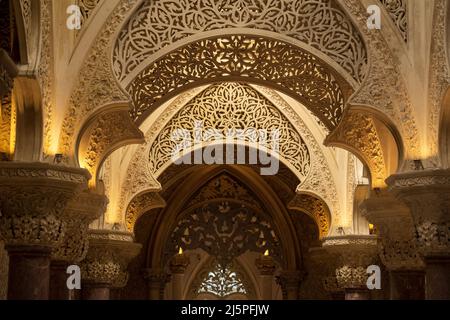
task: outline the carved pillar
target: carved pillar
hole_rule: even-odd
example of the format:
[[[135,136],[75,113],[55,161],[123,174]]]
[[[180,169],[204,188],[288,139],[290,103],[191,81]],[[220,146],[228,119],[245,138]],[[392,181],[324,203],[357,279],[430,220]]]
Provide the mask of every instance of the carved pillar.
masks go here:
[[[375,225],[379,234],[379,256],[389,272],[390,282],[390,296],[391,300],[423,300],[425,296],[424,281],[424,265],[415,242],[414,224],[409,209],[401,202],[396,199],[390,194],[385,193],[365,200],[360,207],[364,215],[369,222]]]
[[[417,244],[425,262],[425,275],[426,299],[450,299],[450,203],[450,170],[431,170],[429,171],[419,171],[391,176],[387,181],[391,191],[400,199],[407,204],[411,211],[416,231],[416,238]]]
[[[8,162],[9,163],[0,163],[0,235],[4,239],[9,256],[9,274],[8,299],[16,300],[49,299],[50,258],[52,250],[59,245],[65,235],[66,223],[62,217],[65,208],[70,199],[87,187],[87,182],[89,175],[85,170],[62,167],[39,163],[32,164]]]
[[[264,300],[273,300],[273,291],[272,293],[273,285],[274,275],[276,267],[274,260],[271,256],[266,256],[264,255],[257,259],[256,258],[255,264],[260,273],[261,293],[261,298]]]
[[[89,244],[88,233],[89,225],[103,214],[106,209],[108,201],[107,196],[91,193],[86,191],[80,194],[70,201],[64,213],[63,217],[66,223],[66,233],[61,244],[52,251],[50,291],[50,300],[73,300],[75,297],[75,293],[67,288],[67,267],[70,265],[77,265],[85,258],[87,253]]]
[[[164,300],[164,292],[166,284],[171,281],[171,276],[165,272],[161,270],[151,269],[145,269],[144,272],[144,278],[148,281],[149,293],[149,300]]]
[[[170,263],[170,269],[172,277],[172,300],[183,300],[184,276],[185,272],[190,262],[189,258],[185,253],[180,253],[173,257]]]
[[[277,282],[281,287],[283,295],[283,300],[299,300],[299,293],[300,285],[304,275],[301,271],[284,271],[279,274],[276,278]]]
[[[110,300],[110,288],[119,288],[126,285],[128,278],[127,268],[130,261],[139,254],[142,246],[134,242],[132,234],[127,232],[123,232],[106,230],[89,230],[89,249],[86,258],[82,262],[81,266],[82,276],[82,300]]]
[[[337,255],[337,267],[335,272],[337,287],[344,291],[345,295],[345,300],[370,300],[371,295],[367,285],[368,274],[367,273],[367,268],[376,263],[377,251],[377,241],[376,237],[370,236],[345,236],[341,237],[334,237],[326,238],[323,243],[323,247],[332,255]]]

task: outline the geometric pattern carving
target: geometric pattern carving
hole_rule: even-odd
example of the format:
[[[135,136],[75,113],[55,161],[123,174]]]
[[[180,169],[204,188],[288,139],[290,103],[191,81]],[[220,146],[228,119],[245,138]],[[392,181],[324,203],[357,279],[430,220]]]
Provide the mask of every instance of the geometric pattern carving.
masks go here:
[[[242,130],[246,132],[250,130],[267,130],[267,139],[263,143],[269,150],[273,150],[273,143],[277,142],[272,135],[273,127],[279,131],[279,150],[273,151],[279,154],[296,169],[299,177],[305,177],[309,174],[310,162],[310,157],[307,146],[292,124],[272,103],[250,86],[239,83],[222,83],[209,87],[180,110],[160,132],[153,143],[149,154],[150,168],[154,174],[166,164],[172,161],[172,156],[177,144],[173,139],[172,134],[180,129],[187,130],[190,135],[187,140],[194,143],[194,126],[197,121],[202,121],[203,132],[214,128],[221,136],[204,139],[208,141],[219,140],[225,141],[227,130]],[[250,135],[246,134],[241,137],[234,138],[243,142],[250,142]]]
[[[357,111],[350,111],[343,120],[337,130],[327,137],[325,144],[332,146],[350,146],[365,162],[369,167],[372,179],[372,185],[375,187],[381,187],[385,186],[385,179],[387,178],[386,169],[381,143],[373,118],[365,113]]]
[[[331,216],[330,212],[326,203],[319,199],[309,195],[305,194],[297,194],[292,201],[288,204],[288,208],[292,210],[302,211],[313,218],[316,222],[318,226],[320,238],[326,237],[329,233],[331,222]]]
[[[197,291],[198,294],[207,293],[214,295],[218,297],[223,298],[234,294],[238,294],[247,295],[247,291],[243,282],[237,272],[232,271],[230,267],[224,266],[217,264],[214,269],[210,270],[204,278]]]
[[[408,23],[407,4],[407,0],[380,0],[389,14],[402,36],[406,43],[408,40]]]
[[[362,39],[357,30],[336,1],[330,0],[237,0],[146,0],[136,12],[121,32],[116,42],[113,55],[115,76],[121,81],[154,53],[168,45],[195,34],[202,32],[226,28],[246,28],[263,30],[282,34],[307,44],[327,55],[348,72],[357,82],[361,82],[365,74],[367,62],[367,53]]]
[[[125,216],[126,227],[129,232],[133,232],[136,222],[142,214],[150,210],[157,208],[162,208],[166,205],[165,201],[158,193],[152,192],[146,192],[148,193],[141,194],[137,196],[132,200],[128,206]]]
[[[280,41],[256,36],[234,35],[225,35],[220,37],[206,39],[191,43],[168,54],[150,65],[139,74],[130,85],[128,89],[133,101],[132,118],[140,123],[164,101],[174,96],[182,90],[208,81],[213,82],[229,81],[239,79],[243,81],[258,81],[290,94],[301,102],[316,115],[330,131],[339,123],[343,112],[345,102],[353,91],[346,82],[335,72],[330,71],[326,64],[310,53],[293,45]]]

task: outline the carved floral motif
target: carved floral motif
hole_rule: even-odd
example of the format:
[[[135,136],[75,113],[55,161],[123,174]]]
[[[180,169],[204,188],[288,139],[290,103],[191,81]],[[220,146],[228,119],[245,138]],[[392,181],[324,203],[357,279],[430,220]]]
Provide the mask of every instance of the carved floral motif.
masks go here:
[[[226,28],[245,28],[265,30],[285,35],[305,43],[321,51],[334,60],[353,77],[360,83],[365,75],[367,60],[367,53],[360,35],[339,5],[329,0],[324,1],[312,0],[222,0],[218,1],[214,0],[163,0],[153,1],[147,0],[140,7],[120,33],[114,49],[114,71],[117,78],[122,81],[141,64],[153,54],[159,50],[186,37],[208,31]]]

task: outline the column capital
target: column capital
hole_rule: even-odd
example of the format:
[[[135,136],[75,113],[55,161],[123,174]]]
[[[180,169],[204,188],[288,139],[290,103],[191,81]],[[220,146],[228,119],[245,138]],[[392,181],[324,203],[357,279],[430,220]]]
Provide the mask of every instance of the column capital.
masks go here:
[[[373,236],[367,236],[353,235],[351,236],[345,236],[325,238],[322,245],[329,253],[337,256],[335,273],[337,287],[343,290],[350,289],[358,289],[365,288],[367,280],[367,268],[375,263],[377,259],[377,237]],[[335,283],[331,281],[327,281],[331,284]]]
[[[450,183],[450,170],[426,170],[394,175],[388,178],[387,182],[391,191],[408,205],[411,211],[417,235],[416,237],[419,248],[425,257],[450,257]]]
[[[128,279],[127,268],[130,261],[139,254],[142,245],[135,243],[132,233],[106,230],[90,230],[88,235],[89,241],[89,249],[86,258],[81,264],[82,278],[85,283],[92,286],[122,287],[126,285]]]
[[[52,248],[58,245],[62,240],[66,227],[63,217],[64,211],[70,199],[87,187],[87,182],[90,177],[89,173],[84,169],[56,166],[44,163],[34,163],[4,162],[0,165],[0,200],[2,211],[0,218],[0,234],[8,247],[24,246],[29,247],[35,246]]]
[[[72,263],[77,263],[83,260],[86,256],[89,245],[88,231],[90,223],[97,219],[105,212],[108,202],[108,198],[104,195],[97,194],[87,191],[86,191],[79,194],[70,200],[63,214],[63,220],[66,225],[66,232],[61,244],[52,251],[52,260],[56,261]]]
[[[388,270],[392,271],[413,270],[423,270],[424,264],[419,253],[419,250],[416,244],[414,223],[412,217],[410,209],[402,202],[391,193],[385,192],[380,195],[375,195],[363,202],[360,207],[362,213],[367,219],[371,223],[377,227],[379,238],[379,255],[381,260]]]

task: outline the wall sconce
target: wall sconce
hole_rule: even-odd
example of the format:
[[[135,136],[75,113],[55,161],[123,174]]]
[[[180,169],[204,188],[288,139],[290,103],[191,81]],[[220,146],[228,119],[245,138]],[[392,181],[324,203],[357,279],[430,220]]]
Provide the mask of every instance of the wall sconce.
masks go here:
[[[60,164],[63,160],[63,154],[55,154],[53,163],[56,164]]]
[[[422,160],[414,160],[414,168],[416,171],[420,171],[425,170]]]

